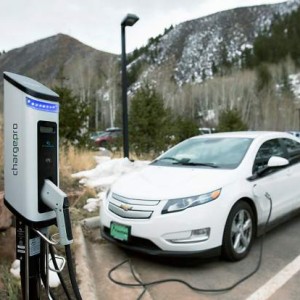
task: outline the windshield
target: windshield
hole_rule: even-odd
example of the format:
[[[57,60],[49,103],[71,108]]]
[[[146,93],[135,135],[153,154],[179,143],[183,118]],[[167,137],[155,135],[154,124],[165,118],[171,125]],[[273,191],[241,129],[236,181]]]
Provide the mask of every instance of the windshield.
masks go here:
[[[152,163],[158,165],[169,165],[175,166],[177,165],[206,167],[211,168],[215,168],[234,169],[240,164],[246,153],[252,141],[250,138],[242,138],[216,137],[214,138],[195,138],[189,139],[177,145],[169,150]]]

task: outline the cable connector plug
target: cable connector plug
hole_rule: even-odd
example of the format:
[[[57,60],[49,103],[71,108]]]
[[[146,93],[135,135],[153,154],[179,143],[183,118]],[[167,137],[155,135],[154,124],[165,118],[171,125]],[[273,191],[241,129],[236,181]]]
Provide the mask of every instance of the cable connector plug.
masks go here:
[[[60,237],[60,245],[70,245],[73,241],[71,225],[70,217],[69,212],[69,202],[66,194],[61,190],[52,182],[46,178],[44,185],[42,189],[41,194],[42,199],[46,205],[55,211],[57,220],[57,225]]]

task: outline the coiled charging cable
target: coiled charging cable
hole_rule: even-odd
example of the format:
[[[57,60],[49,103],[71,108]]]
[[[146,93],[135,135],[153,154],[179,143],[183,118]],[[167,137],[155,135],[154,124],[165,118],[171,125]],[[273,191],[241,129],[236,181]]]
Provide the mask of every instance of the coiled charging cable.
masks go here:
[[[208,289],[196,287],[185,281],[180,279],[174,278],[165,279],[148,282],[144,282],[138,278],[133,268],[131,260],[127,259],[114,267],[109,271],[108,276],[109,279],[116,284],[125,287],[144,287],[142,292],[137,299],[138,300],[142,299],[143,296],[147,290],[147,288],[151,286],[158,285],[171,282],[175,282],[180,283],[186,286],[192,290],[197,292],[208,293],[212,293],[227,292],[233,289],[254,275],[259,269],[261,265],[263,252],[264,239],[271,216],[273,203],[270,194],[266,192],[265,197],[269,200],[270,204],[269,214],[268,215],[260,242],[260,250],[259,257],[258,261],[254,270],[233,284],[227,287],[214,289]],[[131,273],[133,277],[138,283],[126,283],[113,278],[112,274],[122,266],[127,263],[128,263],[130,267]]]
[[[61,272],[63,269],[65,265],[65,260],[64,258],[59,256],[58,258],[63,260],[63,265],[59,268],[57,263],[56,256],[54,253],[54,246],[55,246],[59,243],[59,239],[56,238],[58,234],[54,234],[50,239],[38,230],[33,228],[34,231],[47,243],[48,243],[51,257],[53,263],[54,269],[50,269],[53,271],[57,273],[62,286],[66,296],[68,300],[72,300],[72,298],[69,292],[66,284],[61,274]],[[76,299],[81,299],[81,297],[75,277],[75,273],[72,264],[72,258],[71,251],[69,246],[67,247],[66,245],[65,249],[67,260],[70,279]],[[50,289],[50,295],[53,300],[55,300],[55,296],[54,295]],[[44,286],[47,283],[43,282]]]

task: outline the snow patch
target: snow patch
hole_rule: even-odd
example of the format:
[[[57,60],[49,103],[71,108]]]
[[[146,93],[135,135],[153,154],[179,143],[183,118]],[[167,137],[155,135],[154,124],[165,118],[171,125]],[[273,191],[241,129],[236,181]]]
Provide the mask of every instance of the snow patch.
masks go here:
[[[97,198],[92,198],[88,199],[86,204],[83,208],[90,212],[94,211],[98,209],[102,201],[105,197],[107,191],[113,182],[121,176],[125,174],[141,168],[149,164],[149,161],[131,161],[127,158],[111,159],[108,157],[103,158],[98,156],[97,160],[97,165],[94,169],[80,172],[72,175],[73,178],[80,178],[80,183],[88,187],[94,188],[100,191],[97,196]]]
[[[52,260],[50,255],[48,256],[49,262],[49,266],[51,269],[50,268],[49,271],[49,287],[54,288],[59,286],[60,284],[60,280],[57,274],[58,273],[51,270],[52,269],[54,269],[53,261]],[[20,260],[16,259],[12,264],[10,270],[10,272],[14,277],[19,278],[20,278]],[[63,260],[58,256],[54,256],[56,257],[56,261],[59,269],[61,268],[63,264]]]
[[[300,73],[296,74],[293,74],[289,75],[289,79],[291,84],[291,88],[296,98],[300,99]]]

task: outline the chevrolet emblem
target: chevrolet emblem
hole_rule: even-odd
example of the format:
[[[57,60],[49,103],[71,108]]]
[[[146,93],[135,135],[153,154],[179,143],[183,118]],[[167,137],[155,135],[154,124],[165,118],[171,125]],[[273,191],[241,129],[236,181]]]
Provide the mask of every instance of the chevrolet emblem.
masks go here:
[[[128,211],[132,209],[133,207],[129,205],[125,204],[121,204],[120,207],[122,209],[125,211]]]

